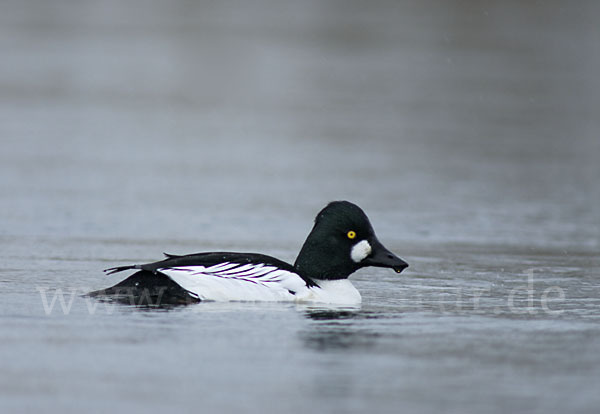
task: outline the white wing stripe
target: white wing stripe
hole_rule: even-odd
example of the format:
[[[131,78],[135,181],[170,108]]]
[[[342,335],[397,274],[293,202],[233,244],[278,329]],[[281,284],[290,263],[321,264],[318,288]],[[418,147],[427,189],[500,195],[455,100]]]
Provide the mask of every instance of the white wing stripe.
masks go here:
[[[241,272],[253,269],[257,266],[255,265],[248,264],[244,265],[239,265],[228,270],[220,271],[218,273],[225,274],[239,273]]]
[[[276,268],[271,266],[267,266],[261,267],[263,266],[260,267],[255,269],[251,272],[245,272],[249,274],[246,276],[250,276],[257,277],[266,275],[272,272],[278,268]]]
[[[270,266],[258,265],[253,268],[249,270],[244,272],[237,273],[233,276],[238,277],[257,277],[265,275],[275,270],[277,268]]]
[[[229,269],[233,267],[236,267],[240,265],[236,263],[223,262],[225,263],[221,263],[205,268],[206,271],[211,273]]]
[[[239,264],[226,262],[208,267],[202,266],[185,266],[157,269],[162,272],[169,270],[179,272],[183,272],[195,276],[200,276],[204,275],[235,279],[242,279],[250,281],[280,281],[282,277],[293,274],[285,270],[280,269],[274,266],[266,266],[263,264]]]
[[[248,265],[237,265],[239,266],[233,268],[221,271],[215,272],[223,275],[230,274],[238,273],[249,270],[250,269],[252,270],[256,268],[256,266]]]

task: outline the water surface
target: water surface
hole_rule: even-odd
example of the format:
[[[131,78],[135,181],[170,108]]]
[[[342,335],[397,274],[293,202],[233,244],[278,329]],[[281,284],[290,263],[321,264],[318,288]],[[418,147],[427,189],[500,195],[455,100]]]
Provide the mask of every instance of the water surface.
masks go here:
[[[600,10],[595,2],[444,1],[306,2],[170,2],[7,1],[0,16],[0,265],[0,410],[8,412],[88,412],[165,410],[223,412],[319,412],[592,413],[599,407],[600,349],[599,217],[598,30],[594,18]],[[382,242],[412,265],[401,276],[384,269],[362,269],[351,278],[364,297],[360,308],[327,308],[295,304],[211,303],[172,308],[142,308],[95,301],[79,295],[117,283],[122,276],[105,277],[100,270],[111,266],[157,260],[163,251],[174,253],[221,250],[262,252],[292,262],[311,228],[313,217],[329,200],[348,199],[365,208]]]

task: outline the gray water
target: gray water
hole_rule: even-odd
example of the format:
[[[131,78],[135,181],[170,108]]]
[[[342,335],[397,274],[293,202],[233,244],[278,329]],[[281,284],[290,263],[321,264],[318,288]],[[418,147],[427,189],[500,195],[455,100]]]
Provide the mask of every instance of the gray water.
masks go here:
[[[594,413],[600,404],[600,192],[598,2],[448,1],[306,1],[300,2],[20,1],[3,1],[0,16],[0,406],[2,412],[102,412],[113,411],[395,413]],[[94,301],[80,294],[117,283],[123,276],[105,277],[100,270],[116,265],[157,260],[162,254],[220,250],[263,252],[293,262],[319,208],[335,198],[353,200],[368,213],[381,241],[412,266],[399,276],[387,269],[363,269],[350,277],[364,297],[361,308],[323,308],[289,304],[209,303],[173,308],[144,308]]]

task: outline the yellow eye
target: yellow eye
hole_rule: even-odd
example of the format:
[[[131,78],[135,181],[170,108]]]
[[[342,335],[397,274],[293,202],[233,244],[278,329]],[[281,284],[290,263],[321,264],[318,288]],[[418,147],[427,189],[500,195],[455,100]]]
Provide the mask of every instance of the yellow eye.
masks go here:
[[[356,237],[356,233],[353,231],[348,231],[347,236],[350,239],[354,239]]]

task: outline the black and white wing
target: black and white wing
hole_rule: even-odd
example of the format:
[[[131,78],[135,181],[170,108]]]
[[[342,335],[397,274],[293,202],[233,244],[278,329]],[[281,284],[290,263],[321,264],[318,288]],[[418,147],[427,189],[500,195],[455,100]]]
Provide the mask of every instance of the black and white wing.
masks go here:
[[[224,301],[286,301],[293,300],[298,294],[303,295],[308,289],[307,283],[297,273],[274,266],[261,263],[240,263],[224,262],[211,265],[195,265],[164,267],[160,267],[155,270],[166,275],[183,288],[201,300]]]

